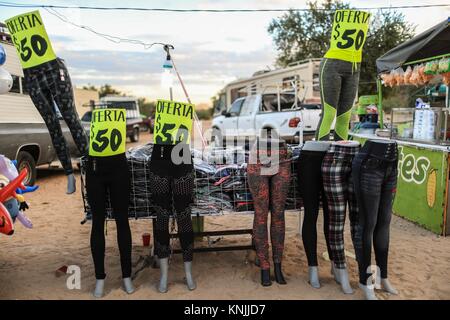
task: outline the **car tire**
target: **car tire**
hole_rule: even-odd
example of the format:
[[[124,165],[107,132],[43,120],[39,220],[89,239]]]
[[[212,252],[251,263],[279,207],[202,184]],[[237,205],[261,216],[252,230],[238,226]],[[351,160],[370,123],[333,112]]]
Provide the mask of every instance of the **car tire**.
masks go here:
[[[35,184],[37,175],[36,162],[32,155],[26,151],[21,151],[18,153],[17,160],[17,164],[19,173],[23,168],[27,168],[28,172],[28,174],[25,179],[24,182],[25,185],[29,185],[31,186]]]
[[[140,129],[139,128],[135,128],[133,129],[133,133],[130,137],[131,142],[138,142],[139,140],[140,133]]]

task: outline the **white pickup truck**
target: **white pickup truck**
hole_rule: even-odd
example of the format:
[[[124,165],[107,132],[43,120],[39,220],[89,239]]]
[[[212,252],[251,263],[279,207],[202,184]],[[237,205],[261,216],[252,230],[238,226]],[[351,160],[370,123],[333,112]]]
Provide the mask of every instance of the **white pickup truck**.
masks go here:
[[[252,140],[258,136],[263,136],[268,134],[274,137],[280,137],[291,143],[299,143],[302,125],[304,136],[313,136],[320,120],[321,108],[320,104],[301,104],[295,101],[295,95],[290,93],[281,93],[279,94],[257,94],[236,99],[229,108],[220,115],[214,118],[212,124],[212,132],[211,141],[217,146],[221,146],[224,140],[229,141],[233,139],[243,140],[241,139]]]

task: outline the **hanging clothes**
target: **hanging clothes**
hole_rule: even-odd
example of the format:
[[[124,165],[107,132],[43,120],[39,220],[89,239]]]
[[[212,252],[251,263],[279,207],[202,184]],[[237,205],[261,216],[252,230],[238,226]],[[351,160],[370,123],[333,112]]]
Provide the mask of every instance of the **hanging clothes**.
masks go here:
[[[72,85],[69,73],[62,59],[56,59],[34,67],[24,69],[24,74],[26,86],[32,100],[35,106],[41,115],[49,131],[53,146],[64,170],[66,175],[72,174],[73,172],[69,150],[67,143],[63,135],[58,116],[55,110],[55,102],[59,110],[70,131],[74,141],[81,155],[86,155],[88,151],[88,139],[76,110]]]

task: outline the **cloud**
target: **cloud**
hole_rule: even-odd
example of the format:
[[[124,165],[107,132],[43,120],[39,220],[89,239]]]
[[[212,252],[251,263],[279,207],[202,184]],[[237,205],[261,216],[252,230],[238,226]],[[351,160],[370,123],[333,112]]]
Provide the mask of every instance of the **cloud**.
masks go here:
[[[66,60],[71,74],[72,81],[79,86],[90,84],[98,86],[107,83],[119,88],[153,99],[157,99],[159,94],[165,93],[160,87],[160,83],[164,54],[140,52],[95,50],[91,51],[87,50],[83,51],[61,50],[58,55]],[[273,61],[273,53],[270,47],[257,51],[245,50],[238,52],[208,51],[201,50],[194,43],[191,49],[183,48],[173,54],[176,65],[188,89],[193,100],[199,102],[206,102],[214,95],[227,83],[239,77],[249,77],[257,70],[263,69]]]

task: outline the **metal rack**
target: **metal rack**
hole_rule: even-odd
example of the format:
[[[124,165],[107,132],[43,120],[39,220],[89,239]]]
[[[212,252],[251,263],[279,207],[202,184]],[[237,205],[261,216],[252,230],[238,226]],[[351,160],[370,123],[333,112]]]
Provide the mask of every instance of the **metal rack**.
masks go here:
[[[246,215],[253,214],[253,201],[247,182],[246,165],[248,161],[248,152],[243,149],[215,149],[205,154],[195,150],[192,151],[194,164],[195,182],[194,197],[192,207],[192,216],[199,221],[201,217],[208,217],[230,215]],[[153,144],[147,144],[128,151],[127,156],[130,172],[131,183],[130,202],[128,215],[130,219],[153,219],[157,217],[152,204],[152,197],[149,184],[150,179],[149,168]],[[286,209],[300,209],[302,205],[297,186],[296,162],[294,157],[292,164],[292,176]],[[194,233],[194,237],[213,237],[243,235],[252,235],[252,229],[234,229],[236,230],[202,231],[198,230]],[[197,252],[225,251],[238,250],[249,250],[254,249],[252,241],[248,245],[232,246],[213,246],[216,241],[208,241],[208,246],[193,249]],[[82,223],[90,219],[90,211],[85,186],[86,159],[81,159],[81,170],[82,193],[86,218]],[[107,219],[113,219],[109,198],[107,204]],[[177,238],[177,234],[172,232],[171,238]],[[298,146],[291,146],[292,150]],[[174,250],[178,254],[181,250]]]

